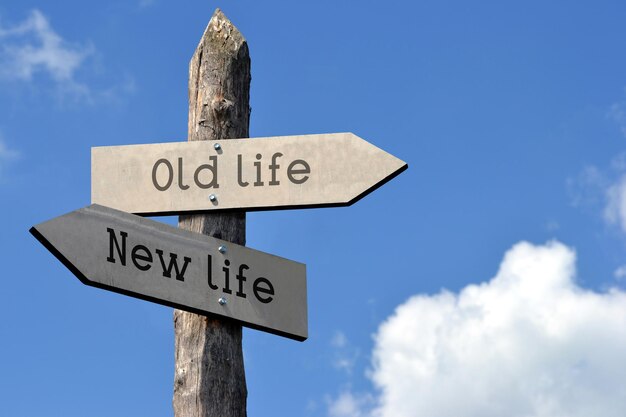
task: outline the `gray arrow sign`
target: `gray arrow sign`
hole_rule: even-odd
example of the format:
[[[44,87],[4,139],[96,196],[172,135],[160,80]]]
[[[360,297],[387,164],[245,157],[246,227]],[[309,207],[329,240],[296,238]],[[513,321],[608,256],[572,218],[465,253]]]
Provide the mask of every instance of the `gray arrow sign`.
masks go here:
[[[184,230],[99,205],[91,205],[32,227],[29,231],[84,284],[204,315],[215,315],[233,319],[246,326],[302,341],[307,338],[307,302],[305,265],[218,239]]]
[[[351,133],[328,134],[208,141],[181,142],[103,147],[92,147],[92,203],[100,204],[136,214],[151,215],[233,209],[260,210],[264,209],[317,207],[350,205],[405,170],[408,164]]]

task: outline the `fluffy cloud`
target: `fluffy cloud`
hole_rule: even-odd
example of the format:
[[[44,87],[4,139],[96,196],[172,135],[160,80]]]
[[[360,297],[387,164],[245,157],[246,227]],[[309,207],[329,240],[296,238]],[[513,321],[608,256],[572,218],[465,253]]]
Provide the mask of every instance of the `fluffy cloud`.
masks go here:
[[[371,378],[378,392],[375,405],[366,411],[358,408],[360,398],[368,397],[344,393],[328,408],[332,416],[350,416],[369,415],[379,417],[447,416],[578,417],[600,416],[607,417],[623,416],[626,409],[626,365],[626,293],[616,289],[601,294],[581,288],[575,282],[575,252],[557,241],[539,247],[522,241],[506,253],[496,277],[482,284],[468,286],[457,294],[445,291],[433,296],[423,295],[414,296],[398,308],[380,327],[375,337]]]
[[[10,27],[0,26],[0,55],[1,73],[5,78],[29,81],[38,73],[44,73],[48,75],[60,86],[71,89],[82,94],[86,88],[75,80],[75,74],[87,57],[93,53],[93,48],[89,46],[83,46],[71,45],[60,36],[51,26],[45,15],[38,10],[33,10],[25,20],[17,25]]]

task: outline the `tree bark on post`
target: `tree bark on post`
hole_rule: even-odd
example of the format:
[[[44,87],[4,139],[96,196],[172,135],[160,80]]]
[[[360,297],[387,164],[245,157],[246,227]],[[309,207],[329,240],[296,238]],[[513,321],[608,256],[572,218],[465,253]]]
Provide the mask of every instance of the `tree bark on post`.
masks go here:
[[[230,321],[214,319],[175,309],[174,314],[175,344],[175,371],[173,405],[175,417],[245,417],[247,394],[242,351],[242,327]],[[217,9],[213,15],[190,62],[189,75],[189,104],[188,141],[242,138],[249,137],[249,115],[250,61],[247,43],[236,27]],[[188,230],[212,236],[245,246],[245,211],[201,215],[183,215],[179,217],[179,227]],[[209,191],[216,195],[219,205],[219,189]]]

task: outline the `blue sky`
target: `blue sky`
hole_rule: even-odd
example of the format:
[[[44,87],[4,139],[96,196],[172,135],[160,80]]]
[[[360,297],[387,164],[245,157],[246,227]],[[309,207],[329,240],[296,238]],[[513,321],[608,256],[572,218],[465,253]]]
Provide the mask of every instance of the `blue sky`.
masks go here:
[[[626,59],[624,54],[626,5],[621,2],[526,2],[394,1],[238,2],[140,0],[96,2],[26,0],[0,3],[0,191],[2,283],[0,365],[0,414],[15,416],[172,416],[173,336],[171,309],[84,286],[27,233],[31,225],[90,204],[90,147],[186,140],[188,62],[215,8],[220,7],[248,39],[252,62],[251,137],[351,131],[407,162],[410,169],[352,207],[253,213],[248,215],[248,246],[307,264],[309,300],[309,339],[302,343],[251,330],[243,331],[250,415],[355,417],[364,416],[622,416],[626,407],[626,292]]]

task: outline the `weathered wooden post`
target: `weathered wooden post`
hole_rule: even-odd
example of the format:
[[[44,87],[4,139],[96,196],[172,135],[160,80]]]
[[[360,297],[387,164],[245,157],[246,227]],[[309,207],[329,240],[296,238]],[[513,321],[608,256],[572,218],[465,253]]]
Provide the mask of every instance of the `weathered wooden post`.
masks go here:
[[[175,341],[175,371],[173,405],[175,417],[237,417],[246,416],[247,393],[242,350],[242,329],[240,325],[227,321],[209,318],[180,310],[174,310]],[[247,138],[249,134],[249,115],[250,60],[247,43],[243,36],[218,8],[213,15],[190,62],[189,73],[189,102],[188,141],[236,138]],[[180,215],[178,227],[222,239],[245,246],[245,211],[218,214],[194,215]]]

